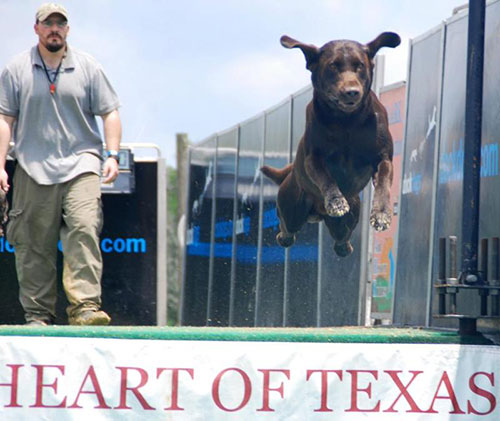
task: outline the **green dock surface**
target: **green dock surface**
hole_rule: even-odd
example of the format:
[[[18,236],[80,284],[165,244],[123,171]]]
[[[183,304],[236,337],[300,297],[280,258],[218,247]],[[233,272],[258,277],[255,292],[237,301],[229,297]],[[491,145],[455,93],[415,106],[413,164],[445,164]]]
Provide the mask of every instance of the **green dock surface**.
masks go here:
[[[165,340],[227,341],[293,342],[352,343],[413,343],[436,344],[492,344],[489,340],[480,335],[476,336],[461,336],[455,331],[442,331],[419,328],[365,327],[300,328],[239,328],[217,327],[176,327],[126,326],[86,327],[59,325],[53,326],[35,327],[19,325],[0,325],[0,336],[27,336],[105,338],[128,339]]]

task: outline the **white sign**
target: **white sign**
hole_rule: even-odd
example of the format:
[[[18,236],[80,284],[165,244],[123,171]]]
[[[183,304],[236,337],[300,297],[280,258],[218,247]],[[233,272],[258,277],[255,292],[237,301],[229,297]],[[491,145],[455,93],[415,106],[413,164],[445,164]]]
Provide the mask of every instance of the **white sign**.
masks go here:
[[[270,420],[305,421],[314,420],[357,421],[362,420],[396,421],[473,420],[496,421],[500,420],[500,347],[460,345],[361,344],[144,340],[47,337],[4,337],[0,338],[0,417],[1,421],[40,420],[184,420],[235,421]]]

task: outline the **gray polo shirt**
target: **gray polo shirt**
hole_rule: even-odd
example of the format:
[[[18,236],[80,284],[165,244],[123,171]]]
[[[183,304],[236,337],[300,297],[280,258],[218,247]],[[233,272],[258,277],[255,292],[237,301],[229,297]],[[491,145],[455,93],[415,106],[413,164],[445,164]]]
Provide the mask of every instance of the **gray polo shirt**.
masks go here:
[[[82,173],[89,172],[100,174],[102,157],[102,140],[95,116],[104,115],[118,108],[120,104],[116,94],[104,73],[100,64],[90,55],[68,47],[55,83],[56,89],[54,94],[50,94],[50,85],[36,46],[16,56],[6,67],[0,77],[0,113],[17,118],[14,133],[14,155],[23,169],[39,184],[47,185],[65,182]]]

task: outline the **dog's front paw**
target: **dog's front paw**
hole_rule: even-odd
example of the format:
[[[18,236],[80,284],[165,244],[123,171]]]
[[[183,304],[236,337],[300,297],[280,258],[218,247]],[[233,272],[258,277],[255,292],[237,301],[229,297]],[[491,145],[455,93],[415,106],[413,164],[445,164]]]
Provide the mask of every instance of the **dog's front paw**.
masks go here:
[[[343,196],[337,197],[330,196],[330,197],[325,198],[325,209],[328,215],[332,217],[340,217],[344,215],[349,212],[350,208],[348,202]]]
[[[391,223],[391,220],[392,216],[390,212],[379,212],[372,210],[372,212],[370,218],[370,223],[375,230],[378,231],[383,231],[388,229]]]

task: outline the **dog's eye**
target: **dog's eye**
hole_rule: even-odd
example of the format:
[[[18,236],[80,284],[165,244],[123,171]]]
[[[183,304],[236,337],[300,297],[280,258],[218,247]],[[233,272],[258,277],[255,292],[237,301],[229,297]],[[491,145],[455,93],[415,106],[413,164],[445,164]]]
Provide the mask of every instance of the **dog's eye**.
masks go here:
[[[337,61],[333,61],[329,63],[329,65],[330,69],[335,71],[339,69],[340,67],[340,63]]]
[[[358,63],[357,66],[357,70],[360,71],[364,70],[365,69],[365,65],[362,63]]]

